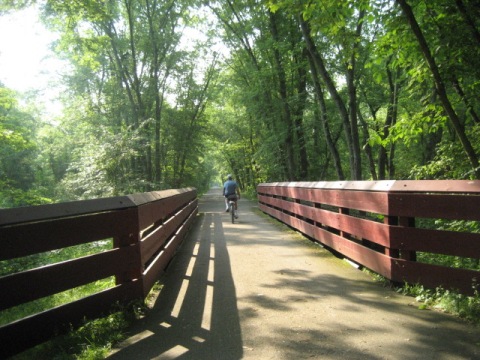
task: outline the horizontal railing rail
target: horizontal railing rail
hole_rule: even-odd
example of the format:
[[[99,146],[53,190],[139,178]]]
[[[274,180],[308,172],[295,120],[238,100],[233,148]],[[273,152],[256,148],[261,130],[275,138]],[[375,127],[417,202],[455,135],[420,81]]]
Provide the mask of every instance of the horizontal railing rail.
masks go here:
[[[419,284],[432,289],[442,287],[459,291],[466,294],[474,293],[480,273],[474,268],[462,264],[478,265],[480,257],[480,228],[480,181],[375,181],[264,183],[257,186],[259,206],[261,210],[356,263],[369,269],[394,282],[402,283]],[[431,254],[440,255],[444,258],[455,259],[460,266],[452,266],[443,263],[437,264],[425,260]],[[459,232],[452,221],[456,221]]]
[[[0,312],[14,312],[21,305],[103,280],[111,278],[113,285],[106,289],[74,301],[47,309],[7,323],[0,326],[0,358],[10,356],[47,340],[53,336],[81,324],[85,318],[91,319],[106,315],[116,303],[126,304],[132,301],[145,298],[173,256],[176,249],[183,239],[198,211],[197,191],[193,188],[185,188],[118,197],[0,210],[0,268],[2,272],[0,279]],[[12,264],[27,263],[37,256],[52,257],[70,247],[88,244],[92,248],[100,242],[111,243],[111,248],[91,254],[18,271],[7,271]]]

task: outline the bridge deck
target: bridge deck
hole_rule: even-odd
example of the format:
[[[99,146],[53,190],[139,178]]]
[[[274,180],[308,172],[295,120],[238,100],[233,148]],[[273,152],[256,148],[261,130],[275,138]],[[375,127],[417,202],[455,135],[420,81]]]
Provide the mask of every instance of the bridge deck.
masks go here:
[[[283,229],[252,210],[257,204],[242,199],[239,204],[240,216],[238,224],[230,224],[219,189],[213,189],[201,199],[199,218],[170,266],[163,280],[164,286],[148,316],[136,324],[131,332],[131,337],[110,355],[110,359],[375,359],[469,359],[480,358],[480,331],[448,315],[428,310],[419,310],[413,298],[401,296],[373,282],[369,275],[357,270],[328,252],[291,232]]]

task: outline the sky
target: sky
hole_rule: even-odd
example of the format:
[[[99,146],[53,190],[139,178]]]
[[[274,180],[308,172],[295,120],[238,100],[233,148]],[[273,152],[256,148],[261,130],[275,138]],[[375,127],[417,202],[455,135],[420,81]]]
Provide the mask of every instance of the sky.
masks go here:
[[[47,112],[55,112],[59,106],[55,99],[56,95],[55,87],[52,83],[57,78],[59,70],[63,68],[60,60],[56,59],[49,46],[58,36],[47,30],[39,20],[37,11],[34,7],[30,8],[7,15],[0,16],[0,81],[8,88],[21,92],[32,90],[39,90],[42,95],[39,101],[44,103]]]

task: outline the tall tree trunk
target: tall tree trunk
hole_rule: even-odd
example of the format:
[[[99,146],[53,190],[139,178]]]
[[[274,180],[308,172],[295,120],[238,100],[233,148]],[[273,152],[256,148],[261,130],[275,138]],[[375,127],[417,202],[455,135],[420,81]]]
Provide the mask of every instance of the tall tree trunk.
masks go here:
[[[274,45],[273,48],[276,72],[278,79],[278,89],[281,101],[283,120],[285,125],[286,131],[284,143],[285,147],[287,171],[288,180],[295,180],[296,166],[295,167],[294,151],[293,126],[291,113],[288,101],[288,96],[286,76],[281,59],[281,55],[277,46]],[[269,11],[270,29],[272,37],[276,44],[280,44],[280,42],[277,25],[278,19],[277,20],[278,14]]]
[[[366,11],[362,9],[359,14],[354,41],[351,53],[350,61],[347,65],[346,75],[349,99],[349,115],[352,139],[353,161],[353,168],[354,180],[362,180],[362,172],[358,125],[357,124],[357,95],[355,83],[356,63],[356,58],[360,41],[355,41],[361,36],[363,20]]]
[[[307,153],[303,121],[304,112],[307,99],[307,72],[305,68],[305,64],[303,60],[304,59],[308,59],[308,51],[305,47],[303,50],[303,59],[296,57],[296,63],[298,76],[297,89],[297,99],[296,104],[294,107],[294,118],[296,135],[298,144],[300,161],[299,166],[299,176],[300,180],[308,180],[308,175],[309,163]]]
[[[385,121],[383,128],[380,132],[380,136],[382,140],[386,140],[388,138],[390,129],[395,123],[396,121],[398,110],[397,103],[398,105],[398,98],[399,84],[394,78],[392,73],[388,67],[388,61],[386,71],[388,80],[390,96]],[[387,169],[389,162],[389,156],[386,147],[382,144],[379,151],[378,166],[378,178],[383,181],[386,177]]]
[[[434,78],[435,86],[441,102],[448,117],[453,126],[466,154],[469,159],[476,178],[480,180],[480,173],[478,157],[472,145],[467,136],[459,118],[452,105],[448,97],[445,86],[437,65],[431,53],[426,40],[415,17],[412,9],[406,0],[396,0],[401,7],[413,32],[417,39],[424,57]]]
[[[354,155],[355,152],[352,140],[352,135],[348,111],[345,104],[336,88],[333,80],[327,70],[322,57],[318,51],[314,42],[311,36],[311,32],[309,24],[304,19],[302,14],[299,14],[299,19],[306,45],[308,49],[318,73],[320,74],[331,96],[339,111],[340,117],[344,125],[345,136],[347,145],[349,150],[350,170],[350,176],[352,180],[356,178]]]
[[[471,17],[462,0],[455,0],[455,2],[460,13],[467,25],[470,29],[475,40],[477,42],[477,46],[480,46],[480,32],[476,27],[474,19]],[[477,3],[476,2],[474,6],[478,6],[478,1]]]
[[[311,53],[309,53],[308,56],[309,63],[315,90],[315,95],[318,105],[319,103],[320,114],[319,118],[323,131],[329,151],[334,161],[334,166],[339,180],[344,180],[345,178],[341,164],[341,158],[331,134],[328,122],[328,115],[324,98],[323,90],[319,79],[317,70]]]
[[[373,180],[377,180],[377,175],[376,171],[374,158],[372,148],[368,142],[369,135],[368,130],[368,125],[363,117],[360,110],[359,112],[358,110],[358,118],[360,122],[362,125],[362,133],[364,140],[365,145],[364,146],[367,157],[371,176]]]
[[[480,123],[480,119],[474,108],[462,88],[458,79],[459,78],[453,77],[452,82],[454,88],[458,95],[460,96],[472,118],[475,123]]]

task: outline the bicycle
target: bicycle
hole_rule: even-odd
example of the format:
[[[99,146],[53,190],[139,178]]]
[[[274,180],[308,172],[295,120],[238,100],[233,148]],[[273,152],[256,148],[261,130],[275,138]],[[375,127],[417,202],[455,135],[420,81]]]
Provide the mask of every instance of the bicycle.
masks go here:
[[[236,214],[235,204],[237,199],[238,198],[234,195],[228,197],[228,211],[230,212],[231,216],[231,221],[233,225],[235,220],[235,219],[239,217]]]

